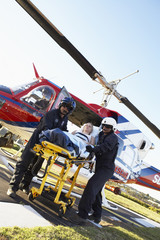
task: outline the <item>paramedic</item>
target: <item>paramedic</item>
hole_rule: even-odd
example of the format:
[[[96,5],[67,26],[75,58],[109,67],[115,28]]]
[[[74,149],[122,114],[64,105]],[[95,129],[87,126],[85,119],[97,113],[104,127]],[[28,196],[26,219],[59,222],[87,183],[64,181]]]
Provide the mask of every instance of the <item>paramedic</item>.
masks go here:
[[[21,158],[17,163],[12,177],[9,184],[9,188],[7,192],[7,195],[11,197],[15,197],[16,195],[16,191],[18,191],[18,189],[29,191],[29,186],[31,181],[33,177],[32,172],[32,167],[36,161],[35,155],[31,151],[35,144],[40,142],[39,141],[39,133],[43,130],[51,129],[55,128],[59,128],[64,131],[68,131],[67,130],[68,115],[72,113],[75,109],[76,105],[75,101],[72,98],[68,97],[63,98],[60,103],[58,109],[54,109],[46,113],[41,119],[39,124],[33,133],[24,150],[22,154]]]
[[[108,117],[103,119],[101,123],[102,129],[98,136],[98,140],[97,145],[93,148],[90,144],[86,148],[87,151],[91,153],[94,152],[96,157],[96,162],[95,173],[89,180],[85,188],[82,196],[79,203],[78,208],[78,214],[76,213],[69,217],[70,221],[76,224],[85,224],[87,218],[88,219],[92,220],[96,223],[99,223],[101,221],[102,207],[102,199],[101,192],[105,182],[109,180],[113,175],[115,166],[114,162],[117,154],[118,146],[118,139],[114,132],[116,125],[116,120],[110,117]],[[90,217],[88,215],[91,211],[93,209],[93,213]]]

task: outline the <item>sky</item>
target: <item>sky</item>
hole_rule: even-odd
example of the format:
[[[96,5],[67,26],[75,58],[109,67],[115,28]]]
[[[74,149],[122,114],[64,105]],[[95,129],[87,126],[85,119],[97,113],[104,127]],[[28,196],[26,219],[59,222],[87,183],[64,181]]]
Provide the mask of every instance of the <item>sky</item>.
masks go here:
[[[160,41],[160,0],[80,0],[31,0],[39,9],[82,54],[97,70],[101,72],[108,82],[122,78],[138,70],[139,72],[125,79],[120,82],[117,89],[120,94],[126,97],[153,123],[160,129],[160,113],[159,109],[160,95],[160,49],[159,45]],[[99,84],[93,81],[75,61],[30,17],[20,6],[16,1],[6,0],[1,3],[0,14],[0,28],[1,32],[0,43],[0,84],[11,87],[25,83],[33,80],[34,74],[32,63],[34,63],[40,76],[43,76],[61,87],[65,86],[67,90],[80,98],[87,103],[92,103],[101,104],[103,93]],[[133,123],[138,128],[154,143],[155,149],[149,152],[145,159],[146,162],[160,169],[160,142],[158,137],[150,130],[125,106],[112,96],[108,108],[116,111]],[[160,201],[160,192],[154,191],[153,193],[149,192]]]

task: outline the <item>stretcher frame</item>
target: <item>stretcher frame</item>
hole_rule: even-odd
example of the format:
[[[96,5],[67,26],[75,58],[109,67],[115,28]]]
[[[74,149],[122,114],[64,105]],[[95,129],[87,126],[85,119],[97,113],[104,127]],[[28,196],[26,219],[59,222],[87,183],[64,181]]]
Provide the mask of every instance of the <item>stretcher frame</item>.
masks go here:
[[[32,201],[37,197],[42,194],[43,191],[50,193],[52,190],[55,194],[54,203],[59,205],[59,211],[58,213],[61,217],[64,213],[65,215],[66,210],[74,205],[76,198],[70,196],[72,191],[74,187],[80,170],[84,165],[87,162],[92,162],[92,160],[79,158],[80,157],[73,157],[69,151],[52,143],[45,141],[44,141],[40,144],[36,144],[33,149],[32,151],[38,156],[42,157],[43,158],[47,161],[45,172],[40,188],[32,187],[29,194],[29,200]],[[73,163],[74,164],[78,165],[77,169],[74,174],[72,183],[68,191],[63,198],[63,200],[61,200],[61,196],[62,190],[67,178],[69,172],[72,167]],[[57,160],[56,160],[59,156],[63,157],[64,161],[63,165],[62,163],[62,168],[59,175],[50,172],[51,168],[52,168],[53,164],[55,164]],[[48,175],[52,177],[57,180],[55,187],[49,185],[47,188],[44,188]]]

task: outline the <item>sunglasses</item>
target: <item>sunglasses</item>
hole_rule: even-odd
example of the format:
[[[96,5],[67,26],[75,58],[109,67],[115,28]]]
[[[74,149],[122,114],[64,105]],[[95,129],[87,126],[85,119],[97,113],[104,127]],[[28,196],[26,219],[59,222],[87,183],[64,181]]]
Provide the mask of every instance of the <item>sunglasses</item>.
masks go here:
[[[106,124],[102,124],[102,129],[104,127],[108,128],[112,128],[112,125]]]
[[[69,112],[70,111],[74,109],[73,108],[70,103],[63,103],[62,106],[67,108]]]

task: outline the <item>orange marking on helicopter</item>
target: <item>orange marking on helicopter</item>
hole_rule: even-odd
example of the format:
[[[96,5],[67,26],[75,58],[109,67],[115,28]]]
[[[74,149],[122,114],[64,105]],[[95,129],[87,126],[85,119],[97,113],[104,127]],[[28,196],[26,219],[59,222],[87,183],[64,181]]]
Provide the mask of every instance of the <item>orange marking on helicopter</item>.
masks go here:
[[[126,179],[128,175],[128,172],[126,172],[121,168],[117,166],[115,168],[115,172],[121,176]]]

